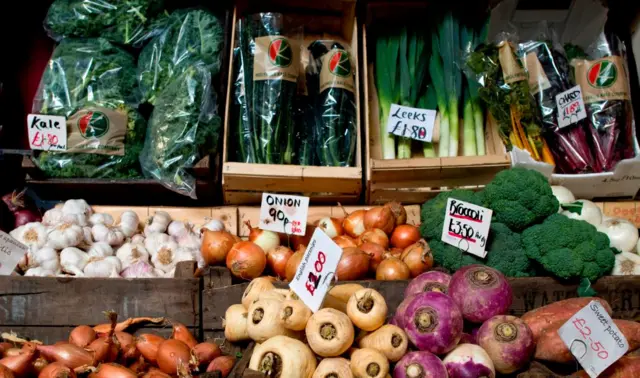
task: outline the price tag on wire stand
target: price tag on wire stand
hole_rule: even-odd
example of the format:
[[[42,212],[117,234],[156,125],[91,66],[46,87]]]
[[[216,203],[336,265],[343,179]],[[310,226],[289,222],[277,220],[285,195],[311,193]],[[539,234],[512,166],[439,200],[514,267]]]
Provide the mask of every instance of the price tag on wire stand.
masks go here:
[[[576,86],[566,91],[556,95],[556,101],[558,113],[557,118],[559,127],[561,128],[578,122],[587,117],[585,105],[583,99],[580,85],[576,85]]]
[[[292,281],[289,286],[308,307],[314,312],[318,311],[321,307],[330,285],[335,276],[335,272],[339,261],[342,255],[342,249],[325,234],[320,228],[316,228],[300,264]]]
[[[597,301],[592,301],[570,318],[558,331],[559,336],[591,378],[595,378],[608,367],[624,355],[629,350],[629,345],[625,337],[612,320],[602,305]]]
[[[28,252],[28,247],[24,245],[9,235],[1,231],[0,232],[0,275],[10,275],[24,255]]]
[[[304,236],[306,232],[306,226],[309,203],[309,197],[263,193],[260,214],[259,229],[294,235]]]
[[[448,198],[441,240],[468,253],[484,258],[486,255],[486,247],[492,216],[492,210],[463,201],[452,198]]]
[[[395,104],[392,104],[387,122],[387,131],[392,134],[403,137],[409,138],[423,142],[431,142],[433,138],[433,131],[437,113],[435,110],[414,108]]]
[[[29,143],[31,150],[59,151],[67,151],[67,129],[66,118],[62,116],[43,115],[35,114],[29,114],[27,120]]]

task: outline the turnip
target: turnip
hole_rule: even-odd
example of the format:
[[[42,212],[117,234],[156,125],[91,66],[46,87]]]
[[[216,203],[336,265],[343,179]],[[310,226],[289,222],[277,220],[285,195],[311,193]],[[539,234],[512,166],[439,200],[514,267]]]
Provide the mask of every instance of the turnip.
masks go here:
[[[397,363],[393,371],[394,378],[446,378],[448,377],[446,369],[442,361],[435,355],[429,352],[423,351],[416,352],[409,352]]]
[[[461,378],[476,377],[495,378],[495,371],[493,363],[488,354],[479,346],[471,344],[460,344],[444,358],[443,362],[448,372],[449,378]]]
[[[506,375],[515,372],[528,363],[535,349],[535,345],[533,339],[533,334],[528,326],[520,319],[516,317],[507,315],[500,315],[487,320],[481,327],[478,333],[478,343],[487,353],[494,364],[496,371]]]
[[[451,280],[451,276],[445,273],[437,271],[429,271],[419,275],[410,282],[405,291],[405,298],[418,293],[430,291],[438,291],[447,294],[449,285]]]
[[[504,275],[495,269],[481,265],[471,265],[462,268],[455,273],[452,278],[449,287],[449,294],[458,305],[465,320],[476,323],[481,323],[494,316],[505,314],[508,310],[512,302],[512,290]]]

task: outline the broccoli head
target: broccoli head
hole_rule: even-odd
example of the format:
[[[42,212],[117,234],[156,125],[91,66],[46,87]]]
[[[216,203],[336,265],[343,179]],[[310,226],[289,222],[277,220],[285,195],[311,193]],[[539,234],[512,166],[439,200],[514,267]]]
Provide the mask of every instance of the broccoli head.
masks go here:
[[[584,221],[571,219],[561,214],[553,214],[541,224],[533,226],[523,232],[522,239],[527,256],[547,272],[565,280],[584,278],[594,281],[600,277],[607,274],[614,268],[614,251],[610,246],[609,239],[604,233],[598,232],[594,226]]]
[[[493,221],[506,224],[513,231],[519,232],[534,224],[539,223],[549,216],[557,212],[559,204],[552,192],[551,188],[544,176],[537,171],[521,168],[514,168],[502,171],[496,175],[495,179],[486,186],[482,196],[484,206],[493,210]]]
[[[477,193],[467,190],[456,189],[449,192],[442,192],[432,199],[424,203],[421,210],[421,219],[422,223],[420,229],[422,235],[426,240],[436,239],[440,240],[441,238],[444,222],[447,203],[449,198],[453,198],[478,205],[482,204]]]

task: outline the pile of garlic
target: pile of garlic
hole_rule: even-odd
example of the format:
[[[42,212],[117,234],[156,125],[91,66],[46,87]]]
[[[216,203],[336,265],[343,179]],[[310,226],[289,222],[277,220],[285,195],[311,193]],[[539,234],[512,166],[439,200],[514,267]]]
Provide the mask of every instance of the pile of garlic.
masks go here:
[[[200,251],[201,243],[201,235],[191,223],[173,220],[167,212],[158,211],[146,221],[144,228],[140,227],[140,219],[134,211],[124,211],[117,222],[110,214],[97,213],[83,200],[68,200],[45,213],[41,222],[28,223],[10,232],[12,237],[29,247],[29,251],[18,265],[18,269],[26,276],[73,276],[77,277],[136,278],[173,277],[177,263],[183,261],[197,261],[199,268],[206,266]],[[224,230],[224,224],[217,220],[209,220],[199,229]]]

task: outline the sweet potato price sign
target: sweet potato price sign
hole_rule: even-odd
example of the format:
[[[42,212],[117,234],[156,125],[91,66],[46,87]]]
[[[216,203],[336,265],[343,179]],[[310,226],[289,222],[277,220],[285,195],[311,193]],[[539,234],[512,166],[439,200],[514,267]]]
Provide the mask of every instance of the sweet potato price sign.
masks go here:
[[[452,198],[448,198],[443,229],[441,240],[446,243],[465,251],[483,258],[487,255],[485,250],[492,216],[492,210],[463,201]]]
[[[308,197],[263,193],[260,214],[260,220],[259,229],[295,235],[305,236],[306,226],[309,203]]]

